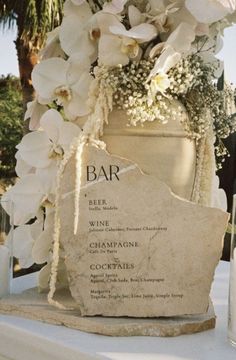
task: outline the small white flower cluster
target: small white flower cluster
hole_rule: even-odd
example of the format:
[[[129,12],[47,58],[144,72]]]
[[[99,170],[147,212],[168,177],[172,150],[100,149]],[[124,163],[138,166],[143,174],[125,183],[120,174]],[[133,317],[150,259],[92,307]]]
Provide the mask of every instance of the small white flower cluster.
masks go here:
[[[157,121],[161,123],[166,123],[172,116],[176,116],[176,110],[169,106],[170,103],[175,97],[171,95],[164,95],[158,91],[154,98],[150,103],[149,95],[151,84],[147,79],[148,75],[154,64],[154,60],[149,60],[142,60],[138,63],[134,62],[123,67],[117,67],[110,70],[107,76],[106,81],[107,86],[111,86],[113,89],[113,106],[126,111],[129,119],[130,124],[135,126],[138,122],[142,124],[147,121]]]
[[[194,73],[198,73],[197,78],[193,78],[189,83],[183,94],[182,92],[181,81],[178,82],[179,86],[179,92],[175,85],[174,88],[178,97],[178,98],[185,106],[190,116],[188,123],[184,124],[191,138],[195,139],[197,143],[201,139],[206,136],[210,126],[212,127],[215,138],[215,152],[218,168],[221,168],[221,164],[225,161],[225,156],[228,156],[228,152],[221,140],[226,138],[232,133],[236,131],[236,114],[232,114],[232,106],[234,103],[234,92],[232,88],[227,85],[224,90],[218,90],[214,80],[214,68],[211,66],[203,62],[199,56],[191,56],[182,61],[188,62],[188,68]],[[175,74],[175,78],[180,79],[182,78],[177,75],[177,67],[171,71]]]
[[[186,95],[189,90],[195,86],[199,85],[200,80],[203,75],[202,62],[198,56],[190,56],[183,59],[173,68],[168,72],[168,76],[170,81],[169,89],[171,94],[176,95]]]
[[[157,121],[161,123],[166,123],[171,118],[181,115],[181,107],[177,109],[169,105],[175,100],[179,100],[187,109],[189,116],[186,123],[183,124],[190,138],[194,139],[198,143],[199,140],[205,137],[210,127],[213,127],[213,131],[216,138],[215,148],[219,168],[225,157],[228,153],[221,140],[227,137],[236,130],[236,116],[228,116],[226,99],[233,101],[233,91],[229,86],[223,91],[218,91],[213,81],[215,78],[214,73],[215,69],[209,64],[204,63],[200,56],[195,54],[180,60],[178,64],[167,73],[165,78],[160,76],[148,82],[147,77],[156,59],[142,60],[139,62],[133,62],[125,66],[119,66],[104,72],[104,76],[105,86],[112,89],[113,95],[113,106],[126,111],[129,119],[130,125],[142,124],[146,121]],[[155,89],[150,102],[150,95],[153,84],[155,80]],[[163,92],[163,81],[168,84]]]

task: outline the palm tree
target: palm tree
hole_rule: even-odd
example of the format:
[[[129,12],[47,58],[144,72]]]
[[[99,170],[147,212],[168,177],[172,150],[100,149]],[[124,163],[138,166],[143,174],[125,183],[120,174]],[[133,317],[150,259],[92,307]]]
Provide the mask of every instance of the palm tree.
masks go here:
[[[34,93],[31,82],[31,73],[34,66],[38,61],[38,54],[45,40],[47,33],[60,24],[62,17],[62,11],[64,0],[0,0],[0,23],[3,28],[9,28],[17,27],[17,37],[15,43],[17,52],[21,85],[22,87],[23,99],[24,107],[26,107],[26,103],[34,98]]]

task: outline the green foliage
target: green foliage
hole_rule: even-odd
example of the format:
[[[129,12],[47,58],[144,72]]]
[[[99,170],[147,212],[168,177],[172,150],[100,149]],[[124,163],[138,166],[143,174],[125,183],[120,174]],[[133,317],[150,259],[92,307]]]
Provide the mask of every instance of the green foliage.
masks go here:
[[[22,137],[22,128],[23,110],[21,90],[19,80],[15,77],[9,75],[6,77],[0,77],[0,177],[11,177],[15,175],[14,171],[15,163],[15,154],[16,150],[15,147],[20,141]]]

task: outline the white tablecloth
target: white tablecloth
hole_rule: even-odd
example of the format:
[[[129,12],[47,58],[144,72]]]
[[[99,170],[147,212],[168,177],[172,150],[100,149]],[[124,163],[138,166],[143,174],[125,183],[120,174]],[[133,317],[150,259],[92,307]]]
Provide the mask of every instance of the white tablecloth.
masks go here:
[[[142,337],[110,337],[85,333],[63,327],[45,324],[38,322],[15,317],[0,315],[0,359],[5,357],[14,360],[89,360],[93,359],[120,360],[230,360],[236,360],[236,349],[229,344],[227,340],[227,313],[229,270],[229,264],[225,262],[220,262],[216,272],[212,290],[212,297],[217,317],[216,329],[200,333],[172,338]],[[19,292],[21,289],[29,286],[30,282],[34,282],[34,274],[23,280],[15,281],[15,291]]]

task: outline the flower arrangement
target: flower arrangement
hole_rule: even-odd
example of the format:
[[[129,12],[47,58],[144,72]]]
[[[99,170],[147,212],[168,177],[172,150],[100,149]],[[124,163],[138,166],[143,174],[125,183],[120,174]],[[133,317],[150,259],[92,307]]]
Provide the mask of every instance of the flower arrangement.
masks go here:
[[[96,0],[66,0],[64,7],[64,18],[61,25],[49,34],[46,45],[41,54],[42,60],[35,68],[32,74],[32,82],[36,92],[36,99],[29,104],[24,119],[30,119],[29,126],[32,132],[24,136],[17,148],[17,160],[16,171],[19,178],[15,185],[3,197],[12,200],[14,207],[14,223],[17,227],[14,231],[14,252],[23,267],[36,263],[47,263],[40,272],[39,285],[42,289],[47,288],[50,279],[49,301],[53,302],[56,280],[63,285],[66,281],[63,253],[59,243],[60,224],[59,219],[59,206],[60,182],[65,167],[71,156],[76,153],[77,169],[77,177],[75,181],[75,233],[78,225],[78,207],[80,184],[80,165],[83,147],[88,141],[99,147],[106,147],[100,139],[104,124],[108,122],[109,113],[116,107],[127,112],[130,126],[147,121],[156,121],[164,123],[181,111],[181,106],[170,107],[169,104],[177,101],[186,107],[190,119],[183,124],[190,138],[194,139],[196,143],[206,136],[208,129],[212,127],[216,142],[216,156],[220,159],[219,164],[227,153],[221,140],[236,130],[236,117],[228,112],[228,105],[235,95],[229,86],[222,91],[217,90],[216,81],[223,71],[222,63],[215,56],[221,47],[224,28],[232,25],[236,20],[236,0],[114,0],[110,1]],[[82,132],[76,121],[82,117],[87,117]]]

